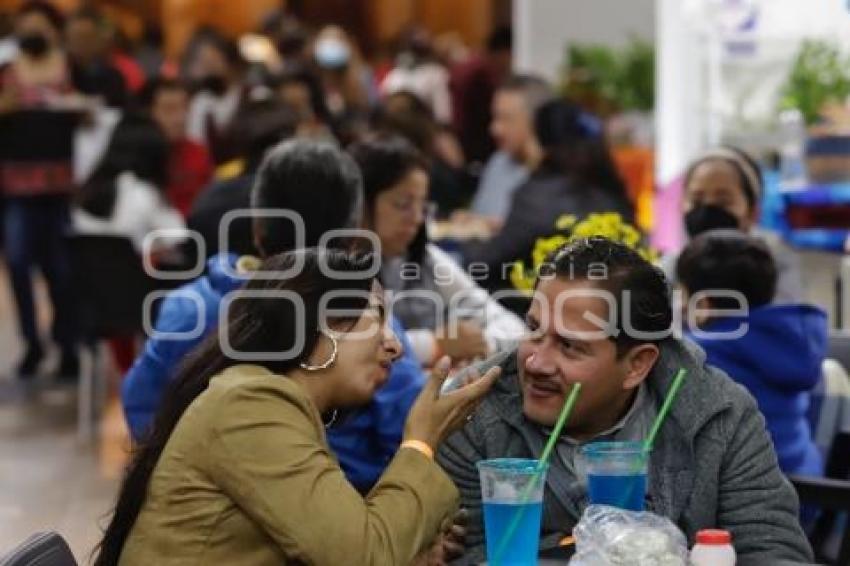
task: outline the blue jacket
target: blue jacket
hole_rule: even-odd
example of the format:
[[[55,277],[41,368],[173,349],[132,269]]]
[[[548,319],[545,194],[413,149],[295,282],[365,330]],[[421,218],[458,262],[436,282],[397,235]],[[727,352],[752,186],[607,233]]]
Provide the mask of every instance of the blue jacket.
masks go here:
[[[821,365],[826,355],[827,343],[827,326],[826,313],[816,307],[805,305],[769,305],[751,310],[748,316],[725,317],[708,325],[704,330],[710,332],[728,332],[747,322],[748,330],[742,338],[731,340],[702,338],[694,335],[689,336],[705,350],[708,363],[721,369],[751,392],[764,416],[777,453],[780,467],[786,474],[823,475],[822,457],[816,446],[807,416],[811,393],[821,378]]]
[[[143,352],[125,377],[122,387],[122,400],[127,421],[133,438],[139,440],[151,424],[166,386],[183,357],[198,344],[217,325],[218,309],[222,296],[240,287],[245,280],[230,276],[225,270],[226,265],[233,274],[238,257],[234,254],[221,254],[208,259],[207,274],[173,291],[163,300],[155,325],[156,333],[181,333],[185,339],[174,336],[155,336],[148,339]],[[393,364],[387,384],[378,391],[369,405],[355,412],[328,430],[328,440],[350,482],[361,491],[366,491],[375,483],[398,448],[407,414],[425,381],[421,366],[414,356],[403,329],[397,319],[391,319],[392,327],[404,349],[404,355]]]

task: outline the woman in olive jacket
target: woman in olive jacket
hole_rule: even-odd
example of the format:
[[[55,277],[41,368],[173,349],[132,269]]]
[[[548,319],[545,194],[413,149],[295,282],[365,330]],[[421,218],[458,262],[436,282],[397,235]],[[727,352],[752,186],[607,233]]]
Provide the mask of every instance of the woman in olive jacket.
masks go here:
[[[433,460],[433,449],[464,420],[494,380],[497,371],[448,395],[438,395],[448,362],[443,360],[409,413],[402,446],[373,490],[364,498],[348,483],[328,447],[324,430],[344,418],[345,409],[367,403],[386,379],[392,361],[401,353],[399,343],[387,325],[380,285],[370,274],[373,256],[335,251],[308,249],[271,257],[243,289],[236,291],[218,330],[190,356],[165,398],[148,441],[137,451],[121,489],[116,509],[99,548],[95,565],[173,565],[210,564],[250,565],[311,564],[406,565],[428,552],[441,535],[441,526],[456,510],[458,494],[450,479]]]

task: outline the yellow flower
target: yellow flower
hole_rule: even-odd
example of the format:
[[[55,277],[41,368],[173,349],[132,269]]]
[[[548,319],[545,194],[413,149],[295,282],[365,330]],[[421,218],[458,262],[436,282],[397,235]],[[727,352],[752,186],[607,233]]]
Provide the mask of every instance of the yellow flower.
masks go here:
[[[510,279],[513,287],[529,295],[532,293],[533,287],[536,278],[534,272],[526,272],[524,262],[520,260],[514,263],[510,275]]]
[[[532,255],[533,267],[535,271],[545,260],[548,255],[570,241],[570,238],[562,235],[555,235],[550,237],[537,239]]]
[[[577,219],[575,215],[571,214],[566,214],[561,216],[556,220],[555,227],[558,230],[566,230],[573,226]]]
[[[629,223],[625,222],[620,214],[615,212],[591,213],[579,223],[575,215],[567,214],[560,216],[555,223],[556,230],[563,232],[567,231],[569,235],[557,234],[537,239],[532,254],[532,269],[527,269],[523,261],[517,261],[512,268],[510,279],[515,288],[528,294],[532,291],[539,269],[549,255],[571,241],[594,236],[601,236],[623,244],[634,250],[647,261],[654,263],[658,261],[658,252],[647,246],[641,246],[642,233]]]

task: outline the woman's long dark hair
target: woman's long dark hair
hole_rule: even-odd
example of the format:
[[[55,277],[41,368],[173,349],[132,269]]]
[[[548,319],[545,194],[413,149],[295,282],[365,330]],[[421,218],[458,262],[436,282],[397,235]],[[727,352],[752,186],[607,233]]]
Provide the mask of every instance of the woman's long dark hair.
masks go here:
[[[80,189],[78,204],[90,214],[104,218],[108,218],[112,215],[117,196],[116,177],[125,172],[132,172],[136,177],[149,183],[159,190],[164,191],[167,182],[169,149],[167,140],[161,130],[150,118],[135,113],[123,117],[112,134],[107,151],[94,171]]]
[[[631,209],[632,208],[625,186],[613,161],[605,139],[601,124],[596,118],[585,113],[571,102],[561,99],[556,99],[543,104],[535,114],[535,131],[539,141],[544,150],[544,157],[539,170],[564,175],[581,188],[602,190]]]
[[[254,276],[243,289],[258,291],[288,291],[297,294],[303,302],[303,313],[299,312],[294,302],[287,299],[245,297],[232,302],[223,329],[208,336],[189,356],[166,391],[149,436],[136,450],[120,489],[115,511],[98,548],[94,566],[113,566],[118,563],[125,543],[142,509],[153,472],[168,441],[183,414],[195,399],[207,389],[212,378],[224,370],[242,362],[227,355],[223,350],[218,336],[225,331],[232,350],[239,353],[282,352],[297,348],[300,337],[304,345],[292,358],[281,361],[251,361],[276,374],[283,375],[308,358],[315,347],[324,324],[340,325],[355,322],[356,318],[321,320],[321,298],[334,291],[349,292],[328,301],[326,309],[360,313],[368,307],[368,295],[375,280],[367,274],[373,260],[370,254],[316,249],[312,248],[273,256],[265,261],[260,271],[284,271],[294,267],[300,259],[304,265],[294,277],[265,279]],[[354,279],[331,278],[321,263],[330,270],[349,273]]]

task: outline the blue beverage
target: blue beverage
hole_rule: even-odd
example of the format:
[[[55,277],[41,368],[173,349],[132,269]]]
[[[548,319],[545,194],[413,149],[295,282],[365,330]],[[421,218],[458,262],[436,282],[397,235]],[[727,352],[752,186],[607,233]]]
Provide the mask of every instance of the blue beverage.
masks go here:
[[[539,540],[542,509],[542,502],[537,502],[524,504],[516,503],[501,503],[483,502],[485,529],[485,535],[488,564],[492,566],[532,566],[537,564],[538,540]],[[508,534],[512,527],[514,532],[510,536],[510,540],[503,542]],[[502,553],[496,564],[496,554],[500,549]]]
[[[597,442],[585,445],[582,449],[587,475],[589,503],[607,505],[633,511],[643,511],[647,484],[647,474],[650,452],[643,442],[628,441],[624,442]]]
[[[600,474],[588,473],[588,481],[589,499],[592,504],[603,504],[633,511],[644,511],[644,506],[647,481],[647,473],[637,474]]]

